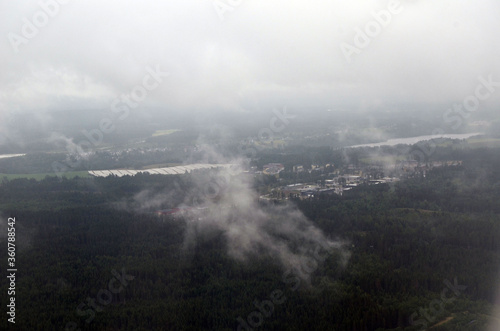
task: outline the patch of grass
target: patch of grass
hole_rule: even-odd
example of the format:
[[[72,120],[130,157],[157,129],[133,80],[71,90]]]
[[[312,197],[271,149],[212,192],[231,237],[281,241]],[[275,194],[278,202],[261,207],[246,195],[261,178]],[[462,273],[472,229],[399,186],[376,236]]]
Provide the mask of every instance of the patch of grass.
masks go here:
[[[500,145],[500,139],[498,138],[471,138],[467,140],[468,144],[475,146],[479,145],[490,146],[496,146]]]
[[[156,130],[153,134],[152,136],[155,137],[164,135],[168,135],[182,130],[176,129],[168,129],[166,130]]]
[[[482,137],[472,137],[458,143],[455,141],[445,141],[436,145],[439,147],[445,148],[451,146],[455,149],[473,148],[490,147],[496,147],[500,146],[500,138]]]
[[[55,177],[57,175],[54,173],[50,173],[28,174],[6,174],[0,173],[0,180],[6,177],[9,180],[20,178],[34,179],[38,181],[43,179],[47,176],[51,177]],[[71,179],[78,176],[78,177],[83,178],[89,178],[90,176],[87,171],[76,171],[74,172],[67,172],[62,174],[62,176]]]
[[[160,168],[173,167],[182,165],[182,163],[165,163],[163,164],[156,164],[144,166],[140,169],[143,170],[152,169],[156,168]]]
[[[366,158],[361,158],[360,161],[361,162],[365,164],[395,164],[396,162],[403,161],[407,158],[403,155],[397,156],[391,156],[389,155],[385,156],[381,155],[379,156],[373,156]]]

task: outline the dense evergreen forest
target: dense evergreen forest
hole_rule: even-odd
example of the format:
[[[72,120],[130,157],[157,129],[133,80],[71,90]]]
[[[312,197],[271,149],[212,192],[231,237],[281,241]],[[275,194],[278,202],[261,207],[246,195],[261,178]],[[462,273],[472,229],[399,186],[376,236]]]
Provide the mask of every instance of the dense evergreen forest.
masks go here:
[[[183,217],[157,216],[153,210],[174,207],[185,201],[185,194],[194,184],[192,175],[169,176],[141,175],[120,178],[62,179],[53,176],[41,181],[24,179],[4,180],[0,186],[1,224],[5,225],[8,217],[15,217],[17,238],[16,329],[23,330],[354,330],[418,330],[443,322],[432,330],[484,330],[493,319],[495,299],[499,288],[500,244],[500,152],[494,148],[462,151],[463,165],[443,167],[397,183],[358,187],[342,195],[321,195],[313,199],[288,201],[329,237],[345,240],[349,257],[346,261],[337,250],[323,256],[307,271],[311,279],[304,281],[290,273],[266,254],[252,256],[245,261],[236,260],[229,255],[223,231],[196,234],[197,244],[187,251],[183,246],[189,219]],[[144,191],[168,195],[168,201],[148,206],[138,204],[137,195]],[[7,249],[1,249],[0,259],[7,262]],[[7,295],[1,295],[1,305],[7,307]],[[0,329],[7,329],[7,319],[3,316]],[[8,287],[7,279],[2,277],[2,290]],[[5,226],[0,241],[6,245]],[[254,185],[269,184],[262,180]]]

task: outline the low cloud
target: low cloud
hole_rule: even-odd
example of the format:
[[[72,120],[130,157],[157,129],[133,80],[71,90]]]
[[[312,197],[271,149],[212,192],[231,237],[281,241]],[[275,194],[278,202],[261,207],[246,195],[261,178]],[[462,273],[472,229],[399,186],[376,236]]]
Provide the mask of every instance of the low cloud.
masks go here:
[[[341,253],[344,259],[343,264],[347,263],[350,254],[343,248],[346,242],[329,238],[306,217],[303,213],[290,203],[279,205],[258,203],[258,195],[253,186],[253,176],[243,171],[244,159],[228,160],[216,155],[214,150],[207,147],[207,158],[218,158],[219,163],[230,163],[234,165],[230,168],[223,168],[216,170],[195,172],[191,174],[192,189],[183,193],[184,201],[177,205],[170,204],[181,209],[182,219],[186,224],[183,251],[186,257],[191,256],[198,242],[222,235],[225,239],[228,255],[238,261],[244,262],[253,257],[268,257],[285,269],[291,270],[302,279],[308,281],[311,273],[308,269],[313,256],[321,256],[321,262],[334,252]],[[161,193],[153,194],[148,190],[134,196],[133,207],[139,211],[144,211],[152,207],[168,205],[175,201],[175,194]],[[172,192],[176,191],[180,188],[173,188]]]

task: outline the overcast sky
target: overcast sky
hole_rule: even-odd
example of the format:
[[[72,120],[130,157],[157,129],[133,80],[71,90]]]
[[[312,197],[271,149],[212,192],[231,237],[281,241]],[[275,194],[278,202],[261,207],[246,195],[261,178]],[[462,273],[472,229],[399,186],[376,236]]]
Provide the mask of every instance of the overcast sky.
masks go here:
[[[322,106],[335,109],[335,105],[352,102],[370,106],[401,102],[446,103],[460,101],[472,94],[479,83],[478,76],[489,77],[500,82],[500,19],[500,2],[496,0],[481,0],[403,1],[397,6],[382,0],[316,0],[240,0],[125,1],[65,0],[67,4],[58,4],[53,16],[45,15],[40,5],[39,1],[0,1],[0,117],[12,111],[37,111],[97,108],[108,108],[116,97],[129,93],[143,82],[150,68],[168,72],[159,86],[148,92],[141,106],[158,106],[170,111],[191,109],[211,111],[215,109],[242,111],[257,107],[281,105]],[[369,45],[358,44],[357,51],[346,57],[341,46],[357,47],[354,41],[358,30],[372,29]],[[386,27],[376,23],[372,13],[393,10]],[[483,102],[490,105],[500,104],[500,86],[499,91]],[[35,32],[26,27],[33,23],[40,25]]]

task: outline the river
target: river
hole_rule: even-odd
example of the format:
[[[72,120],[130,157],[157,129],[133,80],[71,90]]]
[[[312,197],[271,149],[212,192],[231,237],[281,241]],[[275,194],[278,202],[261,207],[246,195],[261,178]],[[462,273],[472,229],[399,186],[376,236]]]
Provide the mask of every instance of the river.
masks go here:
[[[467,139],[474,136],[482,135],[484,133],[468,133],[464,134],[447,134],[431,135],[403,138],[390,139],[386,141],[382,142],[349,146],[347,148],[370,147],[391,146],[395,146],[401,144],[408,145],[412,145],[417,143],[421,141],[426,141],[430,140],[443,138],[454,139]]]

